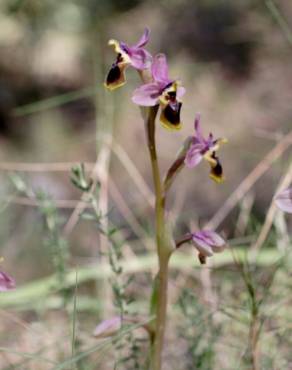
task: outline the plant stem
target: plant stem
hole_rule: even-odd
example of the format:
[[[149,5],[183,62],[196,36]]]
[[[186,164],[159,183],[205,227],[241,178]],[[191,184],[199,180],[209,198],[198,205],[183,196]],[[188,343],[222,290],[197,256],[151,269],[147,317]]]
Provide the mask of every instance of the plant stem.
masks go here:
[[[251,370],[260,370],[259,345],[259,338],[261,329],[260,314],[259,310],[260,304],[257,298],[256,289],[251,274],[248,264],[245,264],[236,260],[236,257],[234,260],[238,267],[241,274],[247,290],[250,300],[250,318],[248,339],[248,343],[247,350],[245,358],[245,362],[251,367]]]
[[[253,370],[260,370],[259,363],[259,359],[258,342],[260,331],[261,326],[259,320],[259,305],[256,298],[256,294],[255,289],[249,276],[247,276],[246,282],[249,293],[251,300],[251,318],[249,330],[249,352],[251,365]]]
[[[168,282],[168,267],[169,257],[164,259],[160,259],[160,266],[158,274],[158,297],[156,311],[155,332],[154,336],[153,347],[151,355],[151,370],[160,370],[162,366],[162,354],[164,342],[164,337],[166,325],[167,305],[167,300],[168,298],[167,294]]]
[[[162,363],[161,359],[164,341],[164,336],[166,323],[167,305],[168,270],[168,265],[171,252],[171,246],[169,241],[169,237],[166,231],[165,224],[165,199],[161,181],[156,149],[155,138],[155,120],[159,106],[150,107],[147,120],[146,121],[146,131],[148,142],[148,147],[150,155],[155,192],[155,209],[156,235],[157,251],[159,262],[159,268],[157,284],[157,296],[156,315],[154,333],[152,339],[151,347],[150,370],[160,370]]]
[[[158,110],[158,106],[154,106],[149,108],[148,116],[145,122],[145,127],[147,138],[147,142],[151,161],[152,173],[154,184],[156,200],[156,215],[157,213],[158,202],[162,199],[162,188],[157,156],[155,138],[155,120]]]
[[[260,369],[259,362],[259,348],[258,343],[259,345],[260,324],[256,313],[251,319],[249,335],[249,345],[250,365],[252,366],[252,370],[258,370]]]

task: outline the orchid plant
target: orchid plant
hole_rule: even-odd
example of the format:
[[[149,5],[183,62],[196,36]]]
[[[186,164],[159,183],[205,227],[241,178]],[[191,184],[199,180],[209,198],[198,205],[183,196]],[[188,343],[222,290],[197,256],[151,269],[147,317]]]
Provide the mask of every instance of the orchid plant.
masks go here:
[[[162,179],[158,158],[155,138],[156,118],[160,108],[159,120],[164,128],[174,131],[179,130],[182,126],[180,115],[182,104],[181,99],[185,93],[185,89],[179,80],[170,78],[166,56],[160,53],[152,57],[145,47],[149,40],[150,30],[146,29],[137,44],[129,47],[126,43],[113,40],[109,40],[109,45],[113,46],[117,56],[109,71],[104,84],[109,90],[113,90],[124,85],[126,81],[125,72],[126,68],[130,66],[138,71],[143,84],[133,92],[132,101],[143,108],[145,125],[155,193],[155,219],[156,247],[159,264],[159,270],[153,284],[153,288],[151,313],[155,314],[155,319],[148,328],[151,345],[149,358],[150,370],[160,370],[162,366],[162,355],[165,332],[167,312],[167,293],[169,274],[169,261],[172,254],[184,243],[192,243],[198,252],[198,257],[201,264],[206,263],[206,258],[211,256],[215,253],[223,251],[226,245],[225,240],[213,230],[199,230],[188,233],[175,241],[167,220],[166,205],[167,195],[175,178],[183,167],[194,168],[204,159],[208,162],[211,168],[210,177],[217,183],[221,183],[224,179],[222,166],[217,156],[217,152],[221,144],[226,142],[226,139],[214,139],[212,133],[205,139],[201,129],[199,114],[195,119],[195,134],[186,138],[181,150]]]

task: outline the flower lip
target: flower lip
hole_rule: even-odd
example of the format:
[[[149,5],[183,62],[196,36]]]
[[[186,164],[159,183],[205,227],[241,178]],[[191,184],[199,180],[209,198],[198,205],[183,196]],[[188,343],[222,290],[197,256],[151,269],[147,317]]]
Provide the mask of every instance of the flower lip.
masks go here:
[[[113,90],[125,84],[126,81],[125,76],[125,71],[126,65],[124,64],[120,64],[116,62],[116,63],[113,64],[108,73],[106,79],[104,83],[104,86],[108,88],[109,90]]]
[[[106,80],[106,84],[109,85],[113,84],[116,81],[120,79],[121,75],[121,71],[117,64],[113,64],[107,76]]]
[[[180,114],[182,103],[177,99],[178,95],[178,83],[175,81],[167,84],[159,98],[159,101],[161,106],[161,110],[160,121],[165,128],[172,130],[179,130],[181,127]]]
[[[180,111],[182,106],[182,102],[173,102],[175,103],[169,102],[164,109],[162,109],[160,120],[164,127],[174,129],[180,129],[181,125],[180,116]]]
[[[223,169],[218,157],[216,155],[214,151],[211,156],[214,160],[215,162],[214,164],[210,163],[211,167],[210,176],[210,178],[214,180],[215,182],[220,183],[224,181],[223,170]]]

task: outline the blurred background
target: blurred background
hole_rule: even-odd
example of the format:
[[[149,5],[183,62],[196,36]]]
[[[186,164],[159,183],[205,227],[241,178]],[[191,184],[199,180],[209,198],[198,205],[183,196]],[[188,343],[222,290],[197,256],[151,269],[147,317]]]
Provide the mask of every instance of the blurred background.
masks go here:
[[[235,245],[248,248],[256,237],[264,221],[275,191],[291,160],[291,148],[281,144],[292,127],[292,2],[288,0],[269,1],[259,0],[199,0],[123,0],[0,0],[0,195],[1,219],[0,226],[1,268],[15,277],[20,292],[0,295],[1,333],[0,369],[53,369],[54,365],[41,362],[39,355],[58,362],[67,358],[70,351],[71,317],[59,296],[56,287],[48,292],[45,278],[59,271],[56,259],[61,259],[64,274],[72,268],[92,266],[92,273],[81,288],[82,296],[78,310],[78,339],[82,348],[96,343],[91,334],[94,327],[104,315],[99,307],[101,297],[110,312],[114,313],[107,273],[102,284],[96,278],[98,263],[106,260],[108,243],[88,216],[72,223],[72,214],[83,193],[70,182],[70,172],[73,165],[84,162],[86,172],[98,182],[98,205],[105,225],[113,225],[120,230],[124,264],[153,252],[153,187],[142,118],[138,107],[131,102],[132,91],[140,84],[139,76],[131,69],[127,69],[127,85],[111,93],[104,89],[103,82],[109,68],[115,59],[114,51],[106,44],[111,37],[131,45],[138,41],[146,25],[151,29],[151,38],[147,48],[153,55],[159,52],[167,53],[171,77],[180,79],[186,88],[182,111],[183,129],[178,132],[170,132],[157,125],[157,142],[162,172],[167,171],[184,139],[193,133],[194,114],[201,111],[203,131],[229,140],[218,152],[227,180],[218,186],[208,178],[209,167],[203,163],[194,170],[183,169],[172,189],[168,201],[170,216],[177,237],[191,228],[204,227],[208,222]],[[195,252],[186,248],[186,258],[194,264],[175,269],[170,283],[173,320],[167,336],[168,344],[165,355],[165,369],[249,369],[242,359],[246,342],[239,339],[243,331],[239,318],[248,300],[240,280],[233,284],[236,271],[231,258],[221,261],[212,274],[204,275],[197,263]],[[288,369],[291,365],[291,314],[288,310],[290,286],[287,282],[287,272],[284,266],[272,296],[284,301],[281,312],[268,323],[272,333],[264,337],[262,369]],[[277,261],[279,246],[287,245],[292,225],[292,218],[278,213],[265,247],[274,254],[266,256],[268,261]],[[149,280],[156,270],[142,261],[137,275],[129,290],[138,302],[135,310],[147,315],[147,300],[150,293]],[[256,286],[274,276],[274,266],[265,261],[254,268]],[[94,357],[76,367],[82,369],[114,369],[112,359],[101,359],[100,365]],[[223,302],[236,313],[218,317],[210,323],[204,315]],[[61,252],[52,251],[52,229],[66,244],[66,252]],[[198,328],[187,338],[183,338],[180,326],[187,325]],[[228,208],[224,201],[237,190],[234,205]],[[194,307],[192,312],[177,314],[176,307]],[[242,183],[254,168],[258,168],[241,191]],[[74,278],[66,294],[74,297]],[[209,331],[202,329],[197,323],[206,319]],[[25,353],[35,353],[33,360],[26,360]],[[135,368],[124,364],[116,368],[127,369]],[[182,293],[187,287],[195,294]],[[280,326],[286,333],[275,331]],[[51,227],[51,216],[56,225]],[[267,163],[265,157],[272,151]]]

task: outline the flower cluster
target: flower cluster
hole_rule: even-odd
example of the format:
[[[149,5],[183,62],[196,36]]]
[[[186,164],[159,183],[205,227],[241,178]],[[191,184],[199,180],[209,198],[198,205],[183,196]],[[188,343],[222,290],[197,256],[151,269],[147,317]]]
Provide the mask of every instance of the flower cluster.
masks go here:
[[[166,56],[160,53],[152,57],[145,47],[149,40],[150,31],[146,28],[142,36],[136,45],[130,46],[123,42],[119,42],[115,40],[110,40],[108,45],[112,45],[117,55],[116,60],[112,65],[106,78],[105,85],[108,89],[113,90],[121,86],[126,82],[125,73],[126,68],[130,66],[137,70],[142,78],[143,84],[134,90],[132,97],[132,101],[139,106],[148,107],[160,106],[160,122],[163,127],[172,130],[178,130],[183,126],[180,117],[182,105],[181,99],[185,93],[185,89],[178,79],[170,78]],[[182,167],[193,168],[197,166],[203,159],[210,165],[210,176],[216,183],[220,183],[224,180],[223,169],[220,161],[217,155],[220,145],[228,141],[224,138],[214,139],[212,132],[206,139],[203,135],[200,122],[200,115],[197,113],[194,125],[195,134],[186,140],[182,151],[167,173],[164,184],[164,191],[166,192],[175,177]],[[192,241],[199,253],[199,259],[201,263],[205,263],[207,257],[212,256],[213,253],[220,252],[224,249],[226,243],[215,231],[204,230],[186,234],[182,242],[177,242],[177,247],[186,242]]]
[[[182,104],[181,99],[185,93],[185,89],[178,79],[173,79],[169,77],[168,65],[165,55],[161,53],[152,57],[150,53],[144,48],[149,40],[150,31],[147,27],[137,44],[130,46],[123,42],[119,42],[115,40],[110,40],[108,45],[113,45],[117,55],[116,60],[112,65],[106,78],[105,85],[108,89],[113,90],[121,86],[126,82],[125,73],[125,69],[130,65],[141,73],[144,69],[150,71],[150,78],[148,82],[143,84],[133,92],[132,101],[136,104],[141,106],[148,107],[159,105],[161,109],[160,117],[160,121],[163,127],[172,130],[179,130],[182,125],[180,115]],[[200,125],[200,116],[197,115],[195,121],[195,134],[192,138],[190,147],[185,158],[185,163],[186,167],[191,168],[196,167],[203,158],[210,164],[211,168],[210,177],[218,183],[224,181],[222,166],[216,154],[221,144],[226,142],[226,139],[214,139],[211,133],[206,140],[203,136]]]

